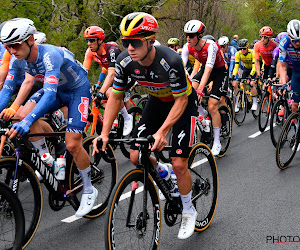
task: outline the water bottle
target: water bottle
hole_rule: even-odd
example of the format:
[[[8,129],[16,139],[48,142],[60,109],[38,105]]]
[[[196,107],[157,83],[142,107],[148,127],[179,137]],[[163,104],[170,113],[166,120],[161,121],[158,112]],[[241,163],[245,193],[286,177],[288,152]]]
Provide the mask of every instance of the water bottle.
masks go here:
[[[204,129],[205,132],[210,132],[210,125],[211,121],[209,117],[208,116],[205,120],[206,125]]]
[[[54,117],[55,121],[59,127],[60,126],[63,125],[65,121],[63,113],[59,108],[58,110],[54,111],[56,112],[53,112],[52,116]]]
[[[61,154],[59,158],[57,158],[58,171],[56,175],[56,179],[60,180],[64,180],[65,179],[66,165],[66,158],[62,155]]]
[[[204,130],[205,131],[206,126],[206,122],[203,116],[200,115],[198,118],[201,123]]]
[[[48,153],[44,153],[41,158],[42,161],[51,169],[54,174],[56,174],[57,173],[59,169],[57,164],[52,156]]]
[[[171,178],[170,178],[171,176],[168,170],[166,169],[162,169],[158,171],[158,173],[162,179],[164,179],[169,187],[169,188],[171,192],[171,194],[174,190],[175,186]]]
[[[180,195],[177,184],[177,178],[173,170],[171,173],[171,179],[174,184],[175,187],[172,193],[171,192],[171,196],[175,197],[179,197]]]

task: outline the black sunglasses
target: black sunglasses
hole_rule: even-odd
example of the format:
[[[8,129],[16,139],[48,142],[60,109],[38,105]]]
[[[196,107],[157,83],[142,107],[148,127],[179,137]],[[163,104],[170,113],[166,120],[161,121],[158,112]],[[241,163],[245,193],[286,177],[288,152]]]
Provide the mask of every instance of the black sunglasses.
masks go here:
[[[186,33],[186,35],[185,33],[186,37],[193,38],[198,35],[196,34],[198,33]]]
[[[175,48],[175,45],[173,44],[169,44],[168,47],[173,48]]]
[[[292,39],[290,40],[294,43],[299,43],[300,41],[300,39]]]
[[[86,38],[86,43],[91,42],[89,43],[94,43],[97,39],[98,38]]]
[[[238,48],[241,50],[246,50],[248,48],[246,47],[244,48]]]

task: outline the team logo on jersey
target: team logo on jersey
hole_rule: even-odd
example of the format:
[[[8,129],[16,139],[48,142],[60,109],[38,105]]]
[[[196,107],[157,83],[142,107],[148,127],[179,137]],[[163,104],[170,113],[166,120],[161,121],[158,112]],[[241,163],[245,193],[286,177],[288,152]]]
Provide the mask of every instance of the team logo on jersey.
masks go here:
[[[163,57],[160,61],[160,63],[165,70],[168,71],[170,68],[169,64],[168,64],[164,58]]]
[[[130,56],[128,56],[124,58],[120,63],[121,66],[125,68],[132,60]]]
[[[177,153],[178,155],[182,154],[182,150],[181,149],[177,149],[176,151],[176,155]]]
[[[53,70],[53,66],[54,66],[51,62],[49,53],[48,52],[44,55],[43,60],[46,66],[46,69],[50,71]]]
[[[178,71],[174,69],[171,69],[169,72],[169,79],[173,81],[180,79],[179,78],[177,75]]]
[[[14,75],[8,73],[6,79],[7,80],[13,80],[14,76]]]
[[[135,69],[134,71],[136,74],[140,74],[140,70],[139,69]]]
[[[89,99],[90,98],[82,97],[81,98],[81,102],[78,106],[78,109],[81,114],[81,121],[83,122],[87,122],[88,115]]]
[[[45,78],[45,82],[47,82],[51,84],[58,84],[59,80],[59,79],[54,76],[50,76]]]
[[[44,82],[44,75],[38,74],[34,76],[35,80],[36,80],[40,82]]]

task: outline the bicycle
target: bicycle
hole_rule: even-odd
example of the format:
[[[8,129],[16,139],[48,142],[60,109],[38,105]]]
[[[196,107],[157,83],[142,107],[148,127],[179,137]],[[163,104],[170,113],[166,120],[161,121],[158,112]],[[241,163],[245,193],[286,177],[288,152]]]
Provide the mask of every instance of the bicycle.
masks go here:
[[[283,170],[287,168],[293,159],[297,151],[297,150],[299,143],[299,129],[300,115],[300,111],[298,108],[298,111],[292,113],[287,119],[284,124],[277,144],[276,151],[276,162],[278,167]]]
[[[258,121],[258,125],[260,132],[264,132],[268,124],[269,119],[274,105],[275,100],[277,99],[277,95],[275,91],[272,88],[273,83],[278,83],[279,81],[279,79],[275,79],[277,80],[267,80],[263,83],[265,83],[266,91],[263,95],[262,98],[262,100],[259,107]]]
[[[172,196],[166,182],[161,178],[149,159],[149,142],[153,142],[153,138],[134,138],[126,140],[127,143],[136,143],[140,144],[140,152],[139,163],[136,169],[133,169],[124,174],[115,187],[110,198],[106,217],[105,228],[105,241],[106,249],[157,249],[159,245],[161,224],[161,216],[162,212],[157,189],[155,183],[162,192],[166,198],[164,209],[164,217],[165,221],[168,226],[174,226],[182,210],[181,198]],[[193,180],[192,201],[198,213],[195,230],[199,232],[206,230],[212,221],[214,216],[217,203],[218,193],[218,179],[217,166],[214,158],[210,150],[207,145],[201,143],[195,145],[192,149],[189,156],[188,166]]]
[[[290,104],[291,99],[290,94],[291,96],[291,92],[287,90],[282,95],[278,95],[278,100],[276,101],[272,110],[270,121],[270,134],[272,143],[275,148],[277,147],[277,143],[284,124],[288,117],[292,112],[291,107],[291,102]],[[281,84],[274,84],[273,86],[277,87],[281,87],[283,85]],[[289,85],[290,82],[286,84]]]
[[[240,83],[240,89],[237,91],[235,100],[235,107],[237,107],[239,112],[235,112],[234,119],[235,123],[239,126],[243,123],[246,117],[246,113],[249,113],[250,110],[252,105],[252,101],[253,95],[251,94],[249,85],[247,82],[250,80],[246,79],[239,79]],[[261,95],[262,95],[260,87],[259,88],[260,83],[256,82],[257,92],[257,100],[258,106],[259,106],[261,99]],[[258,115],[258,111],[256,110],[257,111],[252,110],[252,114],[255,119],[257,119]]]
[[[66,154],[66,177],[64,181],[58,181],[52,172],[42,161],[36,149],[30,145],[29,137],[54,136],[64,136],[64,132],[55,132],[51,133],[30,134],[21,138],[15,138],[16,152],[14,156],[1,157],[0,162],[0,181],[4,182],[13,189],[18,196],[21,202],[25,212],[25,234],[23,246],[25,248],[29,243],[35,234],[41,219],[43,204],[43,198],[41,184],[35,173],[36,169],[43,178],[43,182],[49,192],[48,201],[52,210],[57,211],[61,210],[67,201],[76,211],[79,207],[80,202],[78,197],[82,189],[82,180],[72,157],[68,151]],[[96,218],[105,212],[109,196],[117,180],[117,162],[113,160],[114,152],[110,145],[105,153],[101,151],[93,157],[91,156],[92,152],[92,142],[95,137],[88,137],[83,140],[83,146],[90,156],[91,162],[91,177],[92,183],[98,190],[98,202],[90,213],[84,217],[89,218]],[[0,134],[4,134],[8,126],[6,122],[2,127]]]
[[[18,198],[16,194],[4,183],[0,182],[0,248],[5,249],[20,250],[22,246],[23,239],[25,230],[25,225],[24,212],[21,203]]]

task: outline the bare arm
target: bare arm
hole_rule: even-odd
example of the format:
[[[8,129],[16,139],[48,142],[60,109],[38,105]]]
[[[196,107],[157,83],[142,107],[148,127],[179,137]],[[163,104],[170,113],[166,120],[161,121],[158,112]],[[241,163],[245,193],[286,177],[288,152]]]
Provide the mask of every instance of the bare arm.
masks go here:
[[[99,92],[104,93],[108,90],[109,86],[110,88],[113,82],[115,73],[115,69],[113,68],[109,68],[108,71],[107,75],[104,81],[102,86],[101,87]]]
[[[259,75],[260,77],[260,63],[258,59],[255,59],[255,69],[258,77]]]

